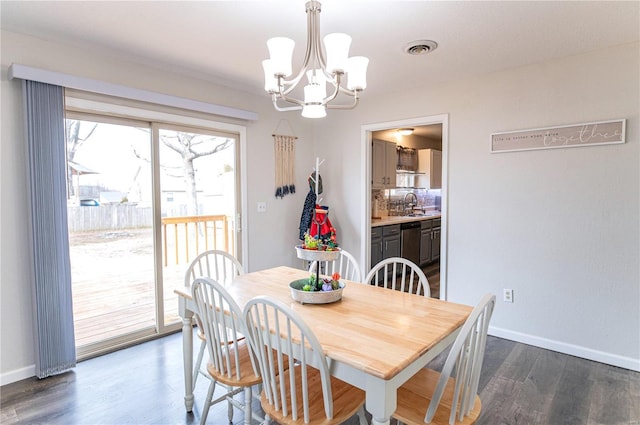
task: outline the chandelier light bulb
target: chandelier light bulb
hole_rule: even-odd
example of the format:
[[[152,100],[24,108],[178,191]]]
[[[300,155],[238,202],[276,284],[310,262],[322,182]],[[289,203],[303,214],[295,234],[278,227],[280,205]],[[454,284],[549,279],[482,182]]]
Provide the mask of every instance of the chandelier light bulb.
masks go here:
[[[274,93],[278,91],[278,81],[276,77],[275,78],[275,73],[273,69],[272,61],[270,59],[262,60],[262,64],[265,76],[265,83],[264,90],[270,93]]]
[[[273,37],[267,41],[268,51],[269,49],[270,59],[273,67],[272,69],[276,75],[280,75],[284,77],[289,77],[292,73],[292,58],[295,42],[289,38],[283,37]]]
[[[326,117],[326,107],[323,105],[304,105],[302,109],[301,115],[306,118],[322,118]]]
[[[345,73],[347,69],[347,63],[350,45],[352,40],[349,35],[342,33],[332,33],[324,37],[324,43],[327,54],[327,58],[326,69],[327,73],[332,74],[337,73],[335,72]]]
[[[347,89],[354,90],[361,91],[367,88],[366,78],[366,73],[369,61],[369,59],[365,57],[361,56],[355,56],[348,59],[348,63],[347,72],[348,78]]]

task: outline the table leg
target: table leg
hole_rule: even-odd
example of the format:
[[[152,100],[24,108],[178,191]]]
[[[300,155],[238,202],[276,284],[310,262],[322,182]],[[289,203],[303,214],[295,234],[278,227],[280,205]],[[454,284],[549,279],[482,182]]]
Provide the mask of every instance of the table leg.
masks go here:
[[[387,381],[376,379],[371,379],[367,382],[366,399],[366,409],[372,416],[371,425],[390,425],[390,416],[395,410],[397,403],[397,388]]]
[[[193,320],[192,322],[193,313],[186,308],[186,303],[183,299],[179,299],[179,310],[182,317],[183,355],[184,370],[185,392],[184,400],[187,412],[191,412],[194,404],[193,387],[193,377],[192,373],[193,363]]]

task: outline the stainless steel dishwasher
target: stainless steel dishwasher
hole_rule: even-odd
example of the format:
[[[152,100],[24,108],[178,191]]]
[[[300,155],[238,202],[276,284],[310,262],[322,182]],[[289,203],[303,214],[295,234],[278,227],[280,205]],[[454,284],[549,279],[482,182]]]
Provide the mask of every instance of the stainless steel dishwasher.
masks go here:
[[[421,225],[420,221],[411,221],[413,222],[401,223],[401,257],[402,257],[415,263],[415,264],[419,264],[420,260],[420,249],[421,229]]]

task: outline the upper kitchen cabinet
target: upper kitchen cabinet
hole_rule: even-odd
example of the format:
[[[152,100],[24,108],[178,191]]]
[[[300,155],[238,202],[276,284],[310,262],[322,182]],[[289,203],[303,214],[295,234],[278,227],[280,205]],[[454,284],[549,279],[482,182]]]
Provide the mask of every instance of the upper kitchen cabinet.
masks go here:
[[[418,179],[418,185],[427,189],[440,189],[442,185],[442,151],[431,149],[422,149],[418,151],[418,175],[416,176]]]
[[[377,189],[388,189],[396,186],[396,174],[397,158],[396,143],[380,140],[372,140],[372,188]]]

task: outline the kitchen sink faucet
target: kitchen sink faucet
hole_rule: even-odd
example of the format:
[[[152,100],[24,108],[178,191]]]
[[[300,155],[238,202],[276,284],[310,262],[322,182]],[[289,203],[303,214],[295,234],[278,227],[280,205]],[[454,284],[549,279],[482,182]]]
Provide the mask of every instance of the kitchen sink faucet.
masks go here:
[[[403,199],[404,215],[408,215],[412,214],[413,210],[414,207],[418,205],[418,200],[416,195],[412,192],[407,192],[409,193],[406,193]],[[409,198],[413,198],[412,199],[413,202],[408,202]]]

